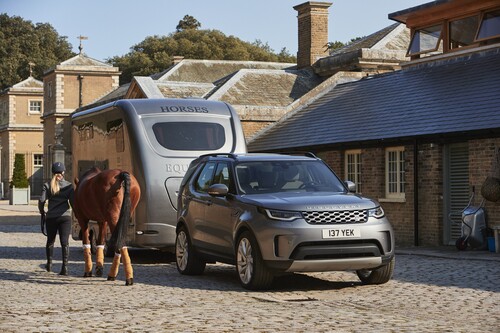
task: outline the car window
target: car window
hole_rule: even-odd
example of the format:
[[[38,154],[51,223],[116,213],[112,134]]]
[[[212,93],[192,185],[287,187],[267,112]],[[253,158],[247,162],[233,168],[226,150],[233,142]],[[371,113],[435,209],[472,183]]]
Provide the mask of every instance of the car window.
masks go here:
[[[230,173],[229,169],[230,170],[229,166],[227,162],[219,162],[215,173],[213,182],[210,184],[223,184],[227,186],[229,190],[230,189],[232,188],[231,184]]]
[[[199,192],[207,192],[209,187],[211,184],[212,176],[213,176],[216,164],[215,162],[209,162],[207,163],[206,163],[199,175],[195,183],[194,182],[195,188],[195,190]]]
[[[245,194],[268,193],[290,191],[306,191],[315,192],[319,191],[340,192],[346,191],[343,184],[329,168],[323,163],[319,161],[256,161],[254,162],[245,162],[239,163],[236,167],[236,173],[238,185],[238,189]]]

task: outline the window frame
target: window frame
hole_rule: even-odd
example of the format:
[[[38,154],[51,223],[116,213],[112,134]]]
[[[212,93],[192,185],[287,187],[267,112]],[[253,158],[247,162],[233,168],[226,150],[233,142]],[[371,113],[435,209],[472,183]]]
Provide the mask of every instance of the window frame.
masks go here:
[[[362,154],[360,148],[355,150],[346,150],[344,153],[344,170],[345,180],[348,180],[354,182],[356,187],[356,193],[361,193],[362,183]],[[354,176],[354,179],[350,179],[349,173],[349,168],[351,163],[355,167],[353,172]],[[350,163],[349,159],[349,155],[354,157],[354,162]]]
[[[483,38],[478,39],[478,36],[481,30],[482,24],[484,20],[484,18],[487,14],[495,12],[500,12],[500,7],[498,7],[491,10],[481,12],[479,21],[477,29],[475,34],[474,41],[475,42],[482,42],[487,41],[493,39],[500,38],[500,32],[499,34]]]
[[[37,99],[29,99],[28,102],[28,114],[31,115],[41,115],[43,112],[43,100]],[[39,111],[33,111],[32,108],[32,103],[36,103],[35,102],[39,103]]]
[[[442,42],[444,47],[443,35],[445,30],[444,22],[439,22],[436,24],[428,25],[423,27],[417,28],[416,27],[412,33],[412,34],[406,55],[408,57],[412,57],[430,53],[438,51],[441,44]],[[419,52],[412,53],[411,50],[414,39],[417,33],[418,33],[424,29],[433,27],[437,27],[437,25],[441,27],[439,36],[436,43],[435,47],[431,49],[427,49],[423,50],[419,47]]]
[[[389,147],[385,149],[385,195],[386,199],[395,199],[404,200],[405,198],[406,182],[405,178],[406,170],[406,161],[405,146],[399,146],[397,147]],[[397,159],[391,163],[395,163],[396,168],[395,172],[396,178],[395,187],[396,185],[396,191],[392,191],[390,185],[395,183],[390,181],[391,180],[390,173],[390,156],[392,152],[396,152]]]

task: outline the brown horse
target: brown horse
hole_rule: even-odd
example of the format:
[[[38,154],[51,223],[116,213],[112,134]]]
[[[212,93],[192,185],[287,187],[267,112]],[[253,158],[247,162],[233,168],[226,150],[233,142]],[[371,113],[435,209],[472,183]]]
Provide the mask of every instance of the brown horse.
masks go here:
[[[124,268],[127,285],[133,285],[133,272],[130,259],[126,245],[127,231],[127,224],[140,199],[140,187],[135,177],[128,172],[116,169],[102,171],[94,167],[82,175],[81,179],[75,178],[74,206],[73,211],[82,230],[82,238],[84,251],[85,269],[84,277],[92,277],[92,261],[89,234],[89,220],[97,221],[99,228],[98,242],[96,257],[96,276],[102,276],[104,264],[104,246],[106,239],[106,230],[108,225],[112,235],[108,245],[116,251],[112,266],[108,275],[108,280],[114,280],[117,276],[121,257]]]

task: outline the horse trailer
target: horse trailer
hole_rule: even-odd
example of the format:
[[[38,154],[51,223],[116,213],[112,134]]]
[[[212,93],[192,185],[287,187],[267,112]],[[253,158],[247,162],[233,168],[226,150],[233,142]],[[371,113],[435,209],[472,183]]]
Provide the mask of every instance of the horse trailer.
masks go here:
[[[200,99],[124,99],[86,110],[78,110],[71,115],[72,137],[72,157],[73,177],[78,177],[90,168],[95,166],[101,169],[120,169],[131,172],[138,180],[141,188],[141,198],[129,225],[127,244],[134,247],[165,249],[171,249],[175,242],[176,232],[176,217],[178,189],[191,161],[203,154],[212,153],[246,153],[246,145],[239,117],[233,108],[227,103]],[[95,244],[98,233],[97,223],[90,223],[91,233],[91,243]],[[72,237],[76,240],[81,239],[81,231],[75,219],[72,230]]]

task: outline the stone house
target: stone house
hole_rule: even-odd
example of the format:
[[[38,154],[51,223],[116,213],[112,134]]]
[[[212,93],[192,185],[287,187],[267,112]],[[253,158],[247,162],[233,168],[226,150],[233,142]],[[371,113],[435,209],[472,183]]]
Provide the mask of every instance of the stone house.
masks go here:
[[[42,117],[43,127],[44,176],[45,180],[50,179],[51,175],[50,167],[54,161],[65,162],[67,179],[72,180],[71,157],[71,131],[69,117],[79,107],[91,103],[112,91],[117,89],[120,73],[118,68],[91,58],[81,52],[79,54],[61,63],[44,73],[43,82],[43,97],[44,105]]]
[[[23,154],[25,157],[25,162],[26,172],[30,181],[31,193],[36,195],[41,193],[41,188],[43,160],[43,127],[40,122],[40,118],[43,112],[43,83],[30,76],[29,78],[10,87],[0,92],[0,198],[8,195],[10,181],[12,177],[14,164],[15,154]]]
[[[253,137],[249,142],[249,151],[312,151],[325,159],[342,178],[356,182],[360,193],[379,200],[396,230],[396,242],[401,245],[452,245],[460,235],[460,213],[474,193],[476,206],[482,201],[481,186],[490,173],[494,160],[500,152],[500,86],[497,81],[500,74],[500,5],[498,1],[451,0],[447,1],[436,1],[390,14],[389,18],[407,25],[411,32],[407,54],[412,60],[401,64],[402,70],[365,77],[357,81],[330,86],[320,94]],[[485,201],[489,225],[500,225],[500,203]],[[331,59],[320,59],[316,63],[336,63]]]

